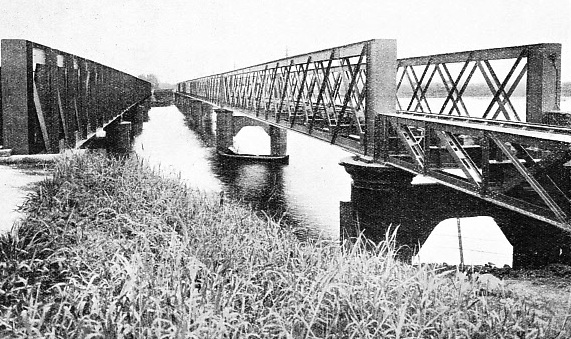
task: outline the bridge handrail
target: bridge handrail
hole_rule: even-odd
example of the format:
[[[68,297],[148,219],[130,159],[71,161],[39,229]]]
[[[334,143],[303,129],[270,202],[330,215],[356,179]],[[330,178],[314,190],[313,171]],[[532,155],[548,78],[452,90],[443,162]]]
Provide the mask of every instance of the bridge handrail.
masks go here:
[[[357,56],[361,54],[362,49],[364,45],[373,40],[367,40],[361,42],[353,43],[312,52],[297,55],[278,59],[254,65],[223,72],[182,81],[183,82],[196,81],[219,76],[225,75],[242,74],[257,71],[264,70],[265,66],[278,64],[284,66],[288,66],[291,62],[295,65],[306,63],[308,57],[312,57],[312,61],[325,61],[330,59],[332,51],[335,53],[334,58],[337,59],[353,56]]]
[[[536,44],[497,48],[485,49],[466,51],[445,53],[413,57],[399,58],[398,61],[398,66],[408,66],[425,65],[428,63],[449,63],[464,62],[469,59],[474,61],[481,60],[495,60],[516,58],[524,51],[542,48],[556,48],[560,44],[550,43],[544,43],[542,44]]]

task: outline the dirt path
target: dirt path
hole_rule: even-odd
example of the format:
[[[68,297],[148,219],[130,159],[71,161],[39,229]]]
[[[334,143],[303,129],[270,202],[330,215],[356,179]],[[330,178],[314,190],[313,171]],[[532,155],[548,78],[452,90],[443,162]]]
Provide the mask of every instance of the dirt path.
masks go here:
[[[23,216],[17,209],[25,200],[27,196],[31,191],[34,183],[44,180],[48,175],[46,170],[41,167],[25,166],[27,167],[18,167],[11,165],[0,165],[0,196],[1,200],[0,207],[0,234],[10,231],[14,222]]]

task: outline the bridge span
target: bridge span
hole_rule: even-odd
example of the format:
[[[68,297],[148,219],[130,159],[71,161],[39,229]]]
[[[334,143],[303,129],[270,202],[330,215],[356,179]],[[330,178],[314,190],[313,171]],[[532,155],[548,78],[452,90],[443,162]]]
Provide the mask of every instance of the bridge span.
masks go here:
[[[557,44],[539,44],[396,59],[396,40],[371,40],[286,58],[228,72],[177,83],[176,96],[223,109],[220,113],[234,111],[276,127],[303,133],[339,146],[357,155],[350,165],[354,180],[365,179],[373,174],[377,177],[399,178],[404,173],[426,176],[439,183],[562,228],[571,232],[571,206],[568,162],[571,158],[571,130],[569,113],[560,111],[561,89],[561,46]]]
[[[2,39],[1,44],[1,94],[0,139],[4,148],[8,148],[15,154],[57,153],[65,149],[80,147],[95,135],[98,130],[105,129],[112,144],[122,145],[121,139],[129,138],[130,123],[142,125],[142,116],[146,108],[144,104],[145,99],[151,96],[151,84],[126,73],[84,58],[27,40],[13,39]]]

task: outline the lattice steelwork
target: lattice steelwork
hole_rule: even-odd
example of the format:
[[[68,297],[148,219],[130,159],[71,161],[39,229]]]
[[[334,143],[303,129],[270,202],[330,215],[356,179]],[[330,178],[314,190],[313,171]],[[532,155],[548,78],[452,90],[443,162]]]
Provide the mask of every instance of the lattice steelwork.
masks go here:
[[[196,79],[179,84],[179,91],[214,103],[221,106],[244,110],[255,114],[257,118],[303,132],[331,142],[343,145],[353,150],[363,151],[366,117],[366,66],[369,41],[354,44],[285,59],[212,76]]]
[[[396,104],[399,111],[417,112],[480,118],[492,120],[519,121],[541,123],[543,110],[555,110],[560,107],[541,107],[528,102],[525,106],[515,107],[514,98],[531,92],[535,93],[543,87],[544,74],[534,74],[530,77],[526,77],[530,62],[535,69],[543,63],[551,73],[557,73],[557,78],[560,71],[559,49],[553,44],[542,44],[495,49],[472,51],[402,59],[398,60]],[[471,107],[465,102],[467,97],[476,97],[486,105],[478,107]],[[558,92],[559,88],[552,87],[552,95]],[[532,94],[528,99],[537,99]],[[551,86],[557,86],[555,82]]]
[[[560,45],[543,44],[516,47],[445,54],[399,60],[397,73],[396,112],[380,115],[388,139],[399,139],[399,143],[386,143],[382,150],[385,162],[409,171],[426,175],[450,186],[570,230],[569,221],[571,214],[569,174],[564,165],[570,159],[571,132],[567,121],[554,119],[554,114],[561,116],[561,112],[549,112],[559,110],[560,64]]]
[[[566,164],[571,158],[571,132],[569,115],[559,111],[561,55],[559,44],[544,44],[453,53],[396,60],[395,50],[371,47],[372,40],[365,42],[273,62],[213,76],[180,83],[178,92],[234,110],[239,110],[257,119],[300,131],[337,144],[356,153],[370,156],[376,161],[431,178],[440,183],[571,231],[571,182]]]

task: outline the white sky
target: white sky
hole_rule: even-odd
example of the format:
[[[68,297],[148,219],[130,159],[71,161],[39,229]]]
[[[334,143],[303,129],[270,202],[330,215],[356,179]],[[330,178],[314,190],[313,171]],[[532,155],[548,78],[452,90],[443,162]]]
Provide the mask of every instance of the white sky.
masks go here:
[[[290,56],[375,38],[397,38],[398,57],[407,57],[468,50],[553,42],[562,43],[562,79],[571,82],[571,1],[567,0],[365,0],[291,0],[285,1],[239,0],[0,0],[0,38],[18,38],[30,40],[102,63],[135,75],[146,73],[155,73],[161,82],[176,82],[285,57],[286,46]]]

